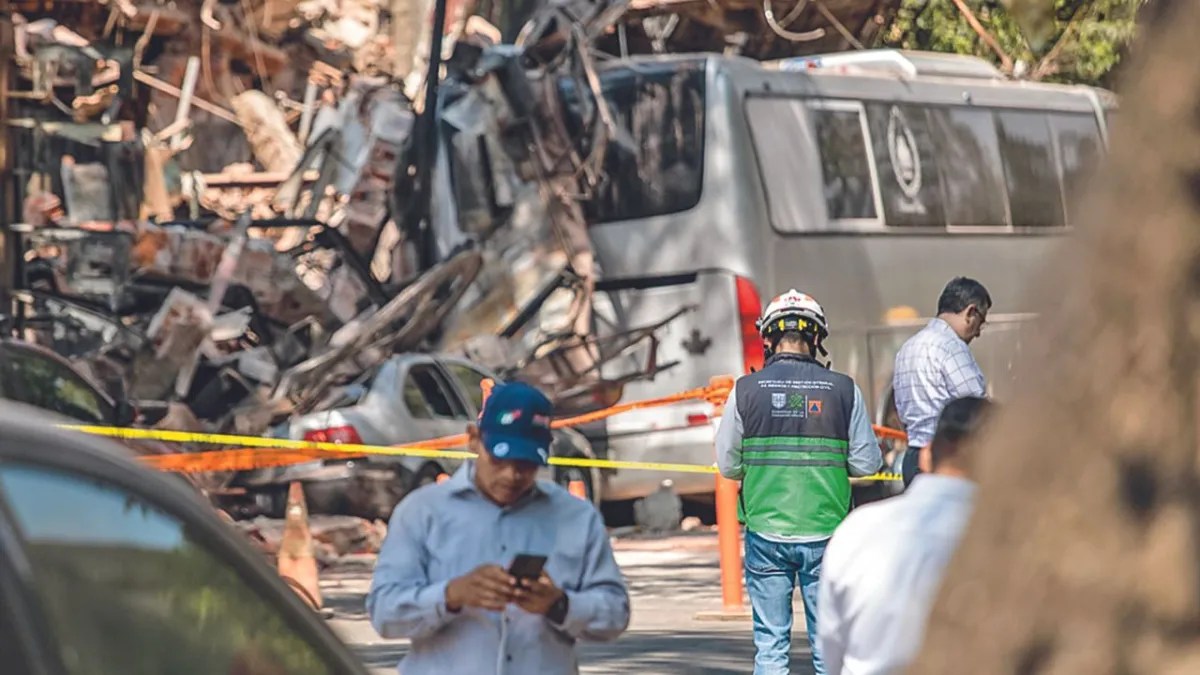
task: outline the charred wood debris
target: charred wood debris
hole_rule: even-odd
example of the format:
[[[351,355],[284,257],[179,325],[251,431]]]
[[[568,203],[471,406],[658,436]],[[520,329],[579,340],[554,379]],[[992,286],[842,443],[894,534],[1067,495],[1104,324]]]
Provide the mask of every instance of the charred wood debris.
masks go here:
[[[645,135],[661,132],[614,113],[596,72],[631,55],[713,51],[762,58],[834,51],[873,41],[899,3],[888,0],[800,0],[798,4],[739,0],[521,1],[447,0],[436,97],[427,95],[433,0],[11,0],[0,14],[0,172],[5,264],[0,281],[5,336],[32,341],[64,355],[118,400],[161,403],[137,424],[164,428],[259,435],[294,414],[312,411],[396,351],[427,350],[463,354],[508,376],[533,381],[552,392],[566,413],[598,407],[619,397],[622,383],[668,366],[651,359],[615,374],[599,367],[653,343],[660,324],[593,335],[592,304],[598,272],[587,236],[589,202],[607,182],[606,156],[632,152],[640,163],[657,162]],[[688,94],[670,82],[645,86],[647,107]],[[426,100],[436,100],[437,119],[425,113]]]

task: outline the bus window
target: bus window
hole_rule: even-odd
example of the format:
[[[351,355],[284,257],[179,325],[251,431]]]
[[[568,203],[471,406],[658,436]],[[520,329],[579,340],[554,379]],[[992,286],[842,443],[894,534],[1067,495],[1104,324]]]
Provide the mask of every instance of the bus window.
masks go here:
[[[1086,182],[1103,157],[1103,145],[1096,119],[1091,115],[1060,113],[1049,114],[1049,122],[1056,138],[1060,165],[1062,169],[1062,181],[1068,215],[1067,222],[1072,223],[1076,208],[1085,191]]]
[[[948,108],[932,108],[928,110],[935,147],[942,169],[942,182],[946,221],[950,227],[1007,227],[1008,223],[1006,190],[995,126],[991,112],[952,107]]]
[[[593,198],[584,202],[584,210],[589,222],[608,222],[643,218],[679,212],[695,207],[701,197],[705,123],[705,81],[704,61],[613,69],[601,72],[601,86],[616,121],[632,138],[633,148],[611,141],[607,144],[603,171],[604,177]],[[583,118],[596,116],[594,105],[581,106],[572,81],[563,80],[562,91],[568,131],[575,137],[585,136]]]
[[[872,166],[872,158],[869,154],[861,105],[811,102],[809,111],[821,164],[824,195],[829,220],[878,220]]]
[[[1007,183],[1012,226],[1017,227],[1051,227],[1064,225],[1065,219],[1058,169],[1046,113],[995,111],[995,117]]]
[[[772,225],[779,232],[829,231],[864,224],[875,228],[879,221],[872,161],[867,152],[866,134],[861,105],[856,103],[807,101],[803,99],[765,98],[751,97],[745,101],[745,110]],[[829,218],[824,220],[812,205],[825,202]]]
[[[808,205],[822,199],[821,189],[804,177],[812,177],[817,168],[813,156],[811,134],[807,125],[807,113],[803,101],[794,99],[760,98],[747,98],[745,105],[745,111],[766,199],[772,226],[780,232],[799,232],[817,229]]]
[[[938,156],[934,149],[930,125],[925,110],[918,106],[881,103],[866,103],[865,108],[871,135],[885,222],[890,226],[928,227],[943,228],[946,222],[943,210],[942,190],[939,178]]]

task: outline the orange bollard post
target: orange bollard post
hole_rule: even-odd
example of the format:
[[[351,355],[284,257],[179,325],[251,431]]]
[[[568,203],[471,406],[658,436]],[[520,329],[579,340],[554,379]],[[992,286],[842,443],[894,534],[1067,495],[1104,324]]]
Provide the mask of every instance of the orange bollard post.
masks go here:
[[[588,499],[585,485],[583,481],[579,480],[571,480],[568,484],[568,492],[572,495],[578,498],[586,501]]]
[[[741,541],[738,519],[738,483],[716,473],[715,503],[723,609],[718,612],[707,611],[698,613],[694,618],[698,620],[712,620],[725,621],[749,619],[751,614],[745,609],[743,598],[743,567]],[[725,402],[734,384],[734,377],[711,377],[707,398],[714,408],[714,419],[723,415]]]
[[[743,566],[739,526],[737,515],[738,483],[717,473],[716,478],[716,517],[718,529],[718,538],[723,606],[726,612],[739,612],[743,610]]]

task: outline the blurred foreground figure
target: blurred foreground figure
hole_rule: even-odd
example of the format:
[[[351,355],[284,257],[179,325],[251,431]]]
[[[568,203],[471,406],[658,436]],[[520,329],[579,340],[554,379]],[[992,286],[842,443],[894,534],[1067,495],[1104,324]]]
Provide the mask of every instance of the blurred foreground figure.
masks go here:
[[[854,510],[836,531],[826,551],[819,592],[819,637],[823,656],[830,675],[882,675],[902,672],[919,651],[926,621],[945,568],[961,538],[972,509],[976,487],[970,478],[969,459],[961,450],[975,434],[990,405],[983,398],[969,397],[954,400],[943,409],[932,444],[921,451],[922,472],[903,495]]]

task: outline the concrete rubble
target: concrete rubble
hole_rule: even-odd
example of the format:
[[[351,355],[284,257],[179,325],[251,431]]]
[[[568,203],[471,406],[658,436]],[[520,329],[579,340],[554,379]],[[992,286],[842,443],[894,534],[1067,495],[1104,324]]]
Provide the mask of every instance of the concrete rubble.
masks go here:
[[[381,521],[370,521],[355,517],[312,514],[308,518],[309,527],[314,543],[315,556],[321,565],[330,565],[344,558],[366,554],[376,554],[386,534],[387,524]],[[282,519],[272,519],[261,516],[250,520],[237,521],[234,526],[244,533],[260,551],[269,556],[277,554],[283,537],[285,524]]]
[[[0,12],[0,45],[12,45],[12,59],[0,59],[0,114],[9,126],[0,140],[6,254],[13,267],[0,286],[16,336],[51,347],[107,386],[115,399],[170,402],[172,414],[138,423],[171,427],[185,414],[202,430],[262,435],[291,415],[317,409],[331,394],[397,351],[425,349],[462,353],[509,376],[535,381],[553,394],[564,413],[593,409],[620,399],[622,383],[668,366],[653,361],[614,375],[600,368],[648,342],[669,320],[601,338],[592,334],[592,308],[599,276],[588,235],[587,197],[604,181],[605,152],[637,151],[631,130],[613,114],[596,77],[598,58],[677,50],[723,51],[761,57],[834,49],[827,33],[866,39],[898,3],[887,0],[840,0],[787,18],[791,31],[821,31],[823,41],[781,40],[757,29],[750,2],[547,0],[532,4],[448,2],[437,111],[424,110],[433,3],[414,0],[100,0],[89,4],[15,0]]]

